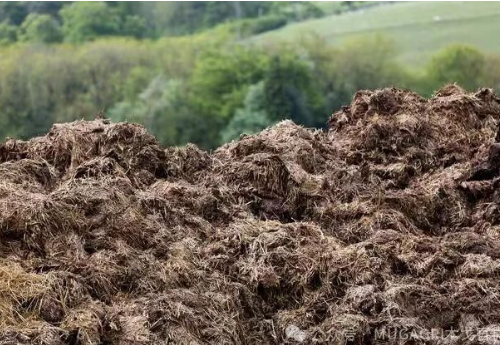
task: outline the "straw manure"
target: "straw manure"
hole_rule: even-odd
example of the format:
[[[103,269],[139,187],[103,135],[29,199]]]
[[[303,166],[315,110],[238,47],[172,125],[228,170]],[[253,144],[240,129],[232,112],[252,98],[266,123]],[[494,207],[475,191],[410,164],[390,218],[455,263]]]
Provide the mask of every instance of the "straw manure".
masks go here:
[[[54,125],[47,135],[26,141],[9,139],[0,145],[0,344],[81,345],[114,344],[402,344],[406,340],[394,338],[395,332],[415,344],[494,344],[500,321],[500,101],[489,88],[469,93],[451,84],[427,99],[405,90],[392,89],[358,91],[352,102],[331,116],[326,131],[306,129],[286,120],[255,135],[244,135],[210,153],[191,145],[164,149],[141,125],[95,120]],[[444,339],[434,334],[454,334]]]

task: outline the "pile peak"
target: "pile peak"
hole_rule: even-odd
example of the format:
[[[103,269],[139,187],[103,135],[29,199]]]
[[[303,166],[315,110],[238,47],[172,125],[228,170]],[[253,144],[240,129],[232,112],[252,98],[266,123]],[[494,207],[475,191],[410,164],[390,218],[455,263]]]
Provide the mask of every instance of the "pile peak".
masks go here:
[[[47,135],[26,141],[10,139],[0,145],[0,344],[269,344],[335,344],[400,343],[390,335],[412,336],[416,343],[441,344],[432,332],[456,332],[455,344],[473,343],[481,336],[500,327],[500,147],[498,131],[500,101],[489,88],[471,94],[451,84],[428,100],[407,90],[389,89],[357,92],[351,104],[332,115],[327,131],[306,129],[287,120],[257,134],[244,136],[209,153],[193,145],[165,149],[141,125],[95,120],[54,125]]]

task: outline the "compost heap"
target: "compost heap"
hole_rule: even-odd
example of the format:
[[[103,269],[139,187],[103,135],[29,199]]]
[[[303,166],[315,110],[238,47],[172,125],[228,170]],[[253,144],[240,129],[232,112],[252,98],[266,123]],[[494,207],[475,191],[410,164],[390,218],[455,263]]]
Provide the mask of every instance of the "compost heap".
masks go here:
[[[393,89],[357,92],[352,103],[330,117],[328,131],[309,130],[288,121],[223,146],[209,154],[192,145],[165,149],[140,125],[99,120],[54,125],[47,135],[27,141],[7,140],[0,147],[0,344],[283,344],[287,343],[370,344],[497,344],[500,338],[500,142],[497,128],[500,118],[500,102],[489,88],[470,94],[451,84],[428,100],[408,91]]]

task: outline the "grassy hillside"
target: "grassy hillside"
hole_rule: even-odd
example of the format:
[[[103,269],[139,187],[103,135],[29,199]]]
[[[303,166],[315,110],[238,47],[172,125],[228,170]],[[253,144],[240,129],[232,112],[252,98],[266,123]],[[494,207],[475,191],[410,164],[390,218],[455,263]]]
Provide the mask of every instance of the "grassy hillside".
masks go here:
[[[338,44],[344,41],[366,35],[381,34],[391,38],[396,44],[401,52],[400,59],[406,62],[419,65],[425,63],[431,54],[437,50],[451,43],[467,43],[478,47],[487,52],[500,53],[500,46],[497,34],[500,29],[500,2],[416,2],[414,3],[401,3],[387,4],[340,15],[335,15],[290,25],[255,37],[254,40],[259,43],[272,43],[282,40],[292,40],[308,32],[314,32],[325,38],[328,43]]]

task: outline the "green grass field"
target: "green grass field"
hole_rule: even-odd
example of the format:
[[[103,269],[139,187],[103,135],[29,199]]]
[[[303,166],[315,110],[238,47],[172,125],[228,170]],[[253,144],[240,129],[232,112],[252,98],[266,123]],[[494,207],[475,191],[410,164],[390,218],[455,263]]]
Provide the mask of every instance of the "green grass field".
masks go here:
[[[399,59],[414,65],[423,65],[434,52],[452,43],[463,43],[475,46],[486,52],[500,53],[500,2],[407,2],[403,3],[388,3],[362,10],[322,18],[289,25],[285,27],[256,36],[253,40],[258,43],[272,43],[284,40],[291,41],[310,31],[320,35],[330,44],[338,44],[361,36],[382,34],[394,41],[400,53]]]

